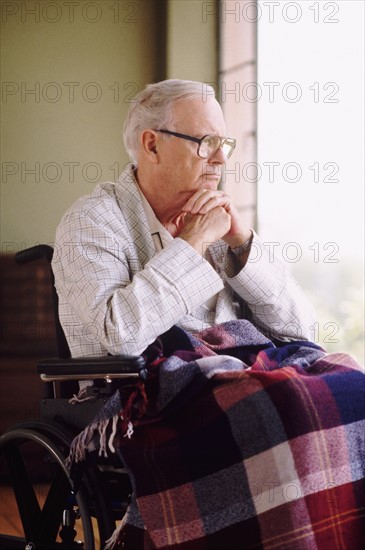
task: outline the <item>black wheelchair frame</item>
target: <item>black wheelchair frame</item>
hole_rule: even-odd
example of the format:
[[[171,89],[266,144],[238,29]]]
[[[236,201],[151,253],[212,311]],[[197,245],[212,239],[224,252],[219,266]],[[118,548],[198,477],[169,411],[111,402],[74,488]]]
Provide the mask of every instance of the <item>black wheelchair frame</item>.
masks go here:
[[[71,358],[67,342],[58,315],[58,298],[51,269],[58,357],[38,362],[37,371],[43,381],[45,390],[40,406],[40,418],[23,422],[6,431],[0,438],[0,461],[18,510],[20,523],[23,533],[17,536],[4,533],[0,534],[0,548],[5,550],[18,549],[32,550],[75,549],[95,550],[104,547],[106,541],[112,534],[118,521],[123,518],[131,496],[131,485],[120,455],[116,453],[115,458],[109,460],[91,455],[76,479],[72,478],[65,464],[72,440],[95,416],[118,386],[135,384],[137,380],[144,380],[146,376],[145,364],[142,356],[113,356],[82,358]],[[54,249],[47,245],[39,245],[17,253],[15,259],[19,265],[45,258],[51,263]],[[79,380],[94,380],[87,390],[91,399],[75,405],[70,403],[70,398]]]

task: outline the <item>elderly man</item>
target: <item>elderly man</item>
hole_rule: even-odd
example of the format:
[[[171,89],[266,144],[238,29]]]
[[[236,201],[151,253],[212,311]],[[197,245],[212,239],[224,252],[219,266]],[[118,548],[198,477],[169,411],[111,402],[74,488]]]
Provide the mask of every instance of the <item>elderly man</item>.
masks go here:
[[[257,236],[244,225],[226,193],[218,189],[223,167],[235,148],[235,139],[227,137],[222,111],[210,88],[196,81],[168,80],[147,86],[132,103],[125,124],[124,134],[125,146],[133,162],[122,174],[117,183],[109,182],[98,185],[91,195],[79,199],[66,213],[58,228],[53,266],[60,303],[60,317],[73,356],[117,354],[139,354],[160,335],[175,325],[192,332],[234,319],[249,319],[264,335],[285,340],[309,340],[313,313],[304,295],[282,264],[271,258]]]
[[[128,386],[119,403],[116,398],[73,442],[69,462],[79,461],[89,452],[119,449],[135,490],[126,514],[106,548],[158,548],[162,550],[269,548],[363,548],[364,462],[361,454],[364,429],[364,375],[351,358],[343,354],[328,355],[312,343],[294,340],[309,339],[312,312],[299,288],[280,263],[272,260],[257,236],[243,225],[227,195],[218,189],[222,167],[234,150],[235,140],[227,137],[220,105],[201,83],[171,80],[148,86],[132,105],[125,124],[125,144],[133,162],[116,183],[103,183],[89,196],[80,199],[66,214],[58,229],[54,266],[62,321],[73,355],[139,354],[146,350],[148,377],[144,385]]]

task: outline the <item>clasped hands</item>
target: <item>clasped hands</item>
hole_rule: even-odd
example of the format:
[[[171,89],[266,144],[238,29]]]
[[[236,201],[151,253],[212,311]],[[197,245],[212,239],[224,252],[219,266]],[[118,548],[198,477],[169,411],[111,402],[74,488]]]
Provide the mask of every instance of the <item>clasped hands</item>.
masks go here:
[[[181,212],[168,224],[167,228],[174,237],[179,237],[185,240],[201,254],[202,254],[207,243],[212,243],[222,238],[231,248],[239,246],[245,242],[250,238],[251,233],[249,229],[244,229],[243,225],[239,218],[237,210],[231,203],[231,198],[224,192],[219,190],[205,189],[199,189],[190,197],[182,208]]]

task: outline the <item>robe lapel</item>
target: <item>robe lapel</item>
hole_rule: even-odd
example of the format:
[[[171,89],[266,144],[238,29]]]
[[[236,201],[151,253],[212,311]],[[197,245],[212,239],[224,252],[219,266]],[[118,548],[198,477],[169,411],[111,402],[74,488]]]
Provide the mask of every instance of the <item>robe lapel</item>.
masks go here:
[[[116,185],[116,195],[118,203],[131,235],[131,239],[133,243],[142,269],[145,265],[155,254],[155,248],[146,216],[143,207],[141,198],[133,172],[133,165],[131,164],[121,175]]]

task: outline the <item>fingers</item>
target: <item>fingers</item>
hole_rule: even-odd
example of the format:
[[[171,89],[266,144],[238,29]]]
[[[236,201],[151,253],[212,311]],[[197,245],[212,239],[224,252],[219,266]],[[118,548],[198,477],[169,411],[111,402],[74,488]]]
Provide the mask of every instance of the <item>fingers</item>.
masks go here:
[[[187,241],[199,251],[203,250],[204,243],[212,243],[222,238],[229,233],[231,224],[231,217],[222,205],[212,209],[205,214],[194,214],[188,213],[185,217],[185,225],[179,236]]]
[[[230,197],[222,191],[216,190],[205,189],[201,189],[192,195],[184,206],[183,211],[192,213],[193,214],[204,214],[218,206],[223,206],[228,212],[230,209]]]
[[[184,226],[185,221],[185,217],[190,214],[185,212],[181,212],[179,215],[169,220],[163,224],[164,226],[170,234],[174,237],[181,231]]]

